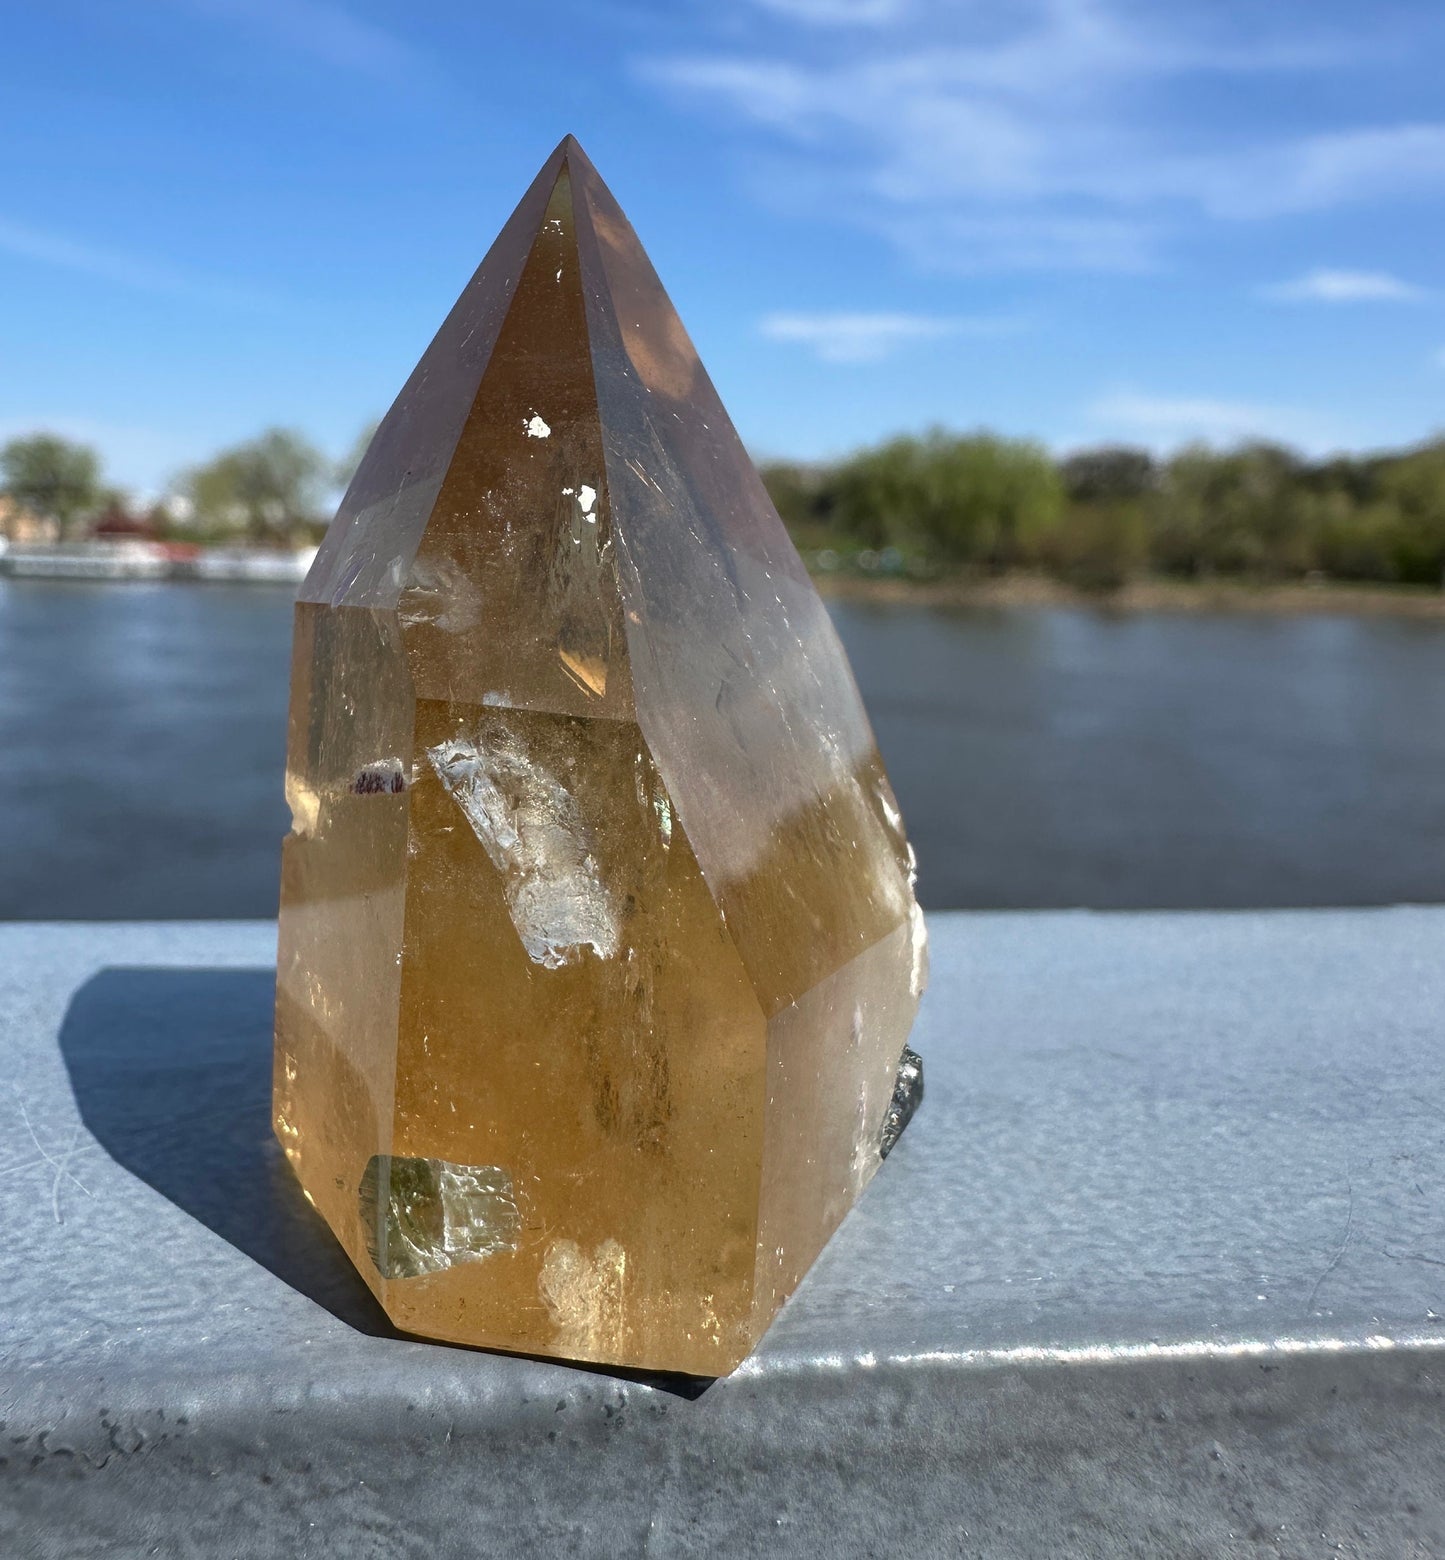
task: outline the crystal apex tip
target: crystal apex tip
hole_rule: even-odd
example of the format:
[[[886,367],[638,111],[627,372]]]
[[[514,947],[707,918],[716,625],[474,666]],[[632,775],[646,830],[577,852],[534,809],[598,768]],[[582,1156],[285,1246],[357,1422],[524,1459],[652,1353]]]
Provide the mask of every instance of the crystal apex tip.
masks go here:
[[[586,164],[590,165],[590,160],[577,137],[569,131],[561,140],[554,150],[549,161],[571,157],[576,157]]]

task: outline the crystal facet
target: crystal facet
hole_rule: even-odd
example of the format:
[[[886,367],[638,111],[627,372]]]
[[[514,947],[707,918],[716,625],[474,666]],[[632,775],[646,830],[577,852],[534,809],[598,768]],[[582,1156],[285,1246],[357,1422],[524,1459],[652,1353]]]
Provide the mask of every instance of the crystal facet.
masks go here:
[[[652,1369],[721,1374],[747,1355],[902,1130],[899,1064],[924,978],[924,938],[901,821],[842,648],[764,489],[631,227],[575,141],[566,139],[529,189],[376,433],[302,590],[296,613],[287,785],[294,826],[284,845],[275,1068],[275,1130],[303,1186],[399,1328],[440,1339]]]

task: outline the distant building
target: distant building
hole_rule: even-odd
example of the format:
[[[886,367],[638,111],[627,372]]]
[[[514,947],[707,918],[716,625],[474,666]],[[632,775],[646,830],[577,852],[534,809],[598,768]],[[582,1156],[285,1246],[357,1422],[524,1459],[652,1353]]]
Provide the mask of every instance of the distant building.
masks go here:
[[[93,538],[110,540],[133,539],[152,539],[156,533],[152,520],[129,514],[120,503],[111,503],[90,527]]]
[[[3,494],[0,494],[0,536],[10,543],[47,545],[57,542],[60,536],[60,526],[56,520],[34,514]]]

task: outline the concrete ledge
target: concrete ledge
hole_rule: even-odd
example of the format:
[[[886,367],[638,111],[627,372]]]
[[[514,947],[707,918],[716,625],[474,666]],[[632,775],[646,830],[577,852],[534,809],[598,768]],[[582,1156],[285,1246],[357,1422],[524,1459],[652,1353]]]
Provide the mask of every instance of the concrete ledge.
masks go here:
[[[0,1230],[0,1553],[21,1555],[886,1554],[1445,1553],[1445,908],[1250,914],[932,916],[934,978],[917,1031],[929,1088],[921,1114],[751,1361],[717,1384],[651,1383],[396,1338],[292,1185],[267,1127],[273,927],[263,924],[0,926]]]

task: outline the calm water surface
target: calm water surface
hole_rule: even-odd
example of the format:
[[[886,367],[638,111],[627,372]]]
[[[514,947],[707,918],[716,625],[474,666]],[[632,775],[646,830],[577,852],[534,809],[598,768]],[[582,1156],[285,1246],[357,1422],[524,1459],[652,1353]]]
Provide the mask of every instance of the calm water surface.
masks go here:
[[[1400,619],[1137,615],[1054,609],[943,611],[847,604],[834,606],[921,862],[920,894],[928,907],[1231,907],[1445,900],[1445,626]],[[275,908],[279,841],[289,822],[281,791],[291,609],[289,592],[261,587],[115,586],[0,581],[0,759],[7,782],[0,817],[0,918],[271,916]]]

